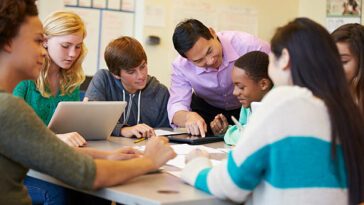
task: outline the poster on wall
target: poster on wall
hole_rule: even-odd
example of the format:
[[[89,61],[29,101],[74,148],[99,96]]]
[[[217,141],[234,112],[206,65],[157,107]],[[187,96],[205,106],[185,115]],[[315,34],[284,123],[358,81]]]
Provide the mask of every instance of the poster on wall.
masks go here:
[[[331,32],[333,31],[340,26],[344,24],[351,23],[361,23],[362,4],[362,0],[327,0],[327,12],[326,10],[327,15],[326,20],[327,18],[326,24],[328,31]]]

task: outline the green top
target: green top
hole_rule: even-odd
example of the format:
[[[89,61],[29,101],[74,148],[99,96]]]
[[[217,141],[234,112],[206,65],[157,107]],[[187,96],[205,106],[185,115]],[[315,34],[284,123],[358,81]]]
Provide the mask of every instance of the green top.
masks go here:
[[[43,97],[37,89],[34,81],[30,80],[26,80],[19,83],[16,87],[13,92],[14,95],[22,98],[30,105],[41,119],[47,126],[51,119],[59,102],[64,101],[80,101],[80,91],[77,87],[71,94],[62,96],[59,92],[56,96],[50,96],[49,98]]]
[[[226,144],[231,145],[236,145],[241,135],[237,126],[235,125],[232,126],[230,125],[224,136],[224,140]],[[241,109],[239,121],[240,124],[245,127],[245,126],[247,123],[251,113],[250,108],[246,108],[242,107]]]
[[[31,205],[31,201],[23,182],[29,168],[36,170],[54,177],[74,187],[82,189],[92,189],[96,174],[96,167],[92,158],[78,152],[57,138],[44,124],[24,101],[4,92],[0,92],[0,183],[0,204],[13,205]]]

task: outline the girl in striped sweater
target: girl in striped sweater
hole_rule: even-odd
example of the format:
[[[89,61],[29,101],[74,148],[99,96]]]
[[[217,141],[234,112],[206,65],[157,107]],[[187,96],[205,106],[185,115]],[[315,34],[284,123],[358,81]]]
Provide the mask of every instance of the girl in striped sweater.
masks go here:
[[[183,180],[192,185],[223,199],[227,199],[248,204],[358,204],[364,201],[364,131],[362,127],[364,121],[349,92],[337,49],[328,32],[320,25],[306,18],[299,18],[278,29],[271,41],[271,49],[269,69],[269,75],[277,87],[265,96],[259,109],[251,118],[242,138],[238,142],[236,148],[228,154],[227,160],[216,167],[212,167],[210,161],[205,157],[205,153],[197,152],[190,153],[188,162],[182,173]]]

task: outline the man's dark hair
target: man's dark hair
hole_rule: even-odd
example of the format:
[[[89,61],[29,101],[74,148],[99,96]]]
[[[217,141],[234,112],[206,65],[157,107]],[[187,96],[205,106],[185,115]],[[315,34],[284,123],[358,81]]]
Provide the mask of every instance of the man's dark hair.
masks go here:
[[[173,41],[174,47],[180,55],[186,58],[185,53],[191,49],[200,37],[207,39],[205,40],[209,40],[214,37],[213,36],[210,31],[204,24],[199,21],[195,19],[188,19],[179,23],[176,27],[174,31],[173,37]]]

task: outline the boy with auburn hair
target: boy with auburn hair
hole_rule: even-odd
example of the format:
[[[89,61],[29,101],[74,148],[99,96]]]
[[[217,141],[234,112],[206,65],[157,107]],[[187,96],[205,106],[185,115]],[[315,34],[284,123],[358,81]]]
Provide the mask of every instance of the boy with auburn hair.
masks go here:
[[[95,75],[90,83],[85,95],[90,101],[126,101],[128,104],[125,111],[118,122],[112,133],[115,136],[134,137],[149,137],[155,134],[152,128],[161,127],[169,127],[167,111],[167,105],[169,97],[168,89],[154,77],[148,75],[147,57],[141,44],[136,39],[125,36],[114,40],[106,46],[104,57],[109,70],[99,70]]]

